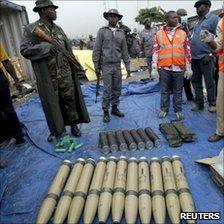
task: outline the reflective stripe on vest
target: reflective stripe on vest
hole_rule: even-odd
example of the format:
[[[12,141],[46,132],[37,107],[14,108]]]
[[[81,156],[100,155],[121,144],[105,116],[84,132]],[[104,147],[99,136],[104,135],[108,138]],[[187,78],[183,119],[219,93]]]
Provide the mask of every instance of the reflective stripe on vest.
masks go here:
[[[224,72],[224,17],[222,18],[221,31],[223,40],[221,41],[223,41],[222,44],[222,49],[218,52],[217,52],[219,56],[219,71]]]
[[[224,49],[221,56],[219,56],[219,71],[220,71],[224,72]]]
[[[156,35],[157,41],[160,47],[160,49],[158,53],[158,67],[168,67],[172,65],[183,66],[187,65],[186,64],[185,57],[184,43],[186,39],[187,36],[185,32],[179,28],[177,28],[173,38],[171,42],[164,29],[158,31]]]

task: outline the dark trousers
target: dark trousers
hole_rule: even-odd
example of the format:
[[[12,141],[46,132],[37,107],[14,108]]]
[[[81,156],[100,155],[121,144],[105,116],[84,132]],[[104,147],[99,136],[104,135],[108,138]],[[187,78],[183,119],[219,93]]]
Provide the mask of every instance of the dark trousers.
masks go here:
[[[3,72],[0,71],[0,142],[2,142],[8,138],[13,137],[16,139],[23,137],[21,126],[16,113],[13,106],[10,94],[9,86],[8,82],[3,73]]]
[[[182,111],[182,94],[184,82],[184,72],[176,72],[170,71],[163,69],[159,69],[158,71],[160,76],[161,94],[161,110],[165,112],[169,112],[170,98],[171,93],[173,93],[173,107],[175,112],[179,112]]]
[[[219,74],[219,68],[218,59],[220,58],[216,57],[215,68],[214,76],[215,84],[215,95],[217,98],[217,90],[218,86]]]
[[[192,92],[191,87],[190,79],[184,78],[184,87],[185,93],[187,100],[193,100],[193,96]]]
[[[191,78],[191,80],[195,93],[195,103],[199,105],[199,106],[203,106],[204,102],[203,89],[202,79],[202,75],[204,75],[205,84],[207,92],[207,97],[209,105],[210,106],[215,105],[215,88],[214,75],[214,71],[215,67],[214,60],[210,60],[207,64],[203,64],[203,63],[202,59],[193,59],[192,62],[192,68],[193,74]]]

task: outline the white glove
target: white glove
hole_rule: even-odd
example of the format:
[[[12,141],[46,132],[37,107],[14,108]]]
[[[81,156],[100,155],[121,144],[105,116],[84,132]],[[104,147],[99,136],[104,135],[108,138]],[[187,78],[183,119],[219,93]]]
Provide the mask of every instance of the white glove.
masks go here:
[[[193,73],[191,68],[191,64],[187,64],[186,66],[186,70],[184,74],[184,79],[185,77],[188,81],[190,79]]]
[[[214,40],[215,36],[215,35],[211,33],[207,30],[201,30],[200,34],[200,38],[203,43],[208,43]]]
[[[157,79],[159,79],[159,75],[157,66],[158,65],[154,64],[153,63],[152,68],[151,74],[152,78]]]

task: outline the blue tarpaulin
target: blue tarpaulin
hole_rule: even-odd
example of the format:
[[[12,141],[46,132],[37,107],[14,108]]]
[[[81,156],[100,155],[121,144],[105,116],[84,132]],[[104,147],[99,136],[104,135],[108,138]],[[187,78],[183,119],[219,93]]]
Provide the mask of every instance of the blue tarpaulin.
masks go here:
[[[63,159],[68,159],[74,162],[80,157],[87,158],[91,157],[96,159],[103,155],[100,151],[98,143],[98,135],[100,131],[124,129],[130,129],[142,127],[151,127],[161,138],[163,145],[161,148],[157,149],[129,152],[131,151],[111,153],[109,155],[117,156],[124,155],[128,157],[139,157],[144,156],[148,158],[156,157],[179,155],[182,159],[191,191],[194,199],[197,211],[204,212],[222,212],[221,220],[217,221],[198,221],[198,223],[223,223],[223,196],[210,177],[208,167],[196,164],[194,160],[217,155],[223,146],[223,142],[214,143],[212,144],[207,141],[208,136],[215,132],[216,122],[216,115],[210,113],[206,110],[199,112],[190,112],[191,103],[185,101],[183,105],[183,109],[185,116],[185,125],[198,135],[198,140],[193,143],[184,143],[180,148],[170,148],[165,139],[157,128],[162,121],[156,117],[159,111],[160,101],[159,87],[158,83],[152,82],[135,82],[123,85],[120,108],[125,114],[125,118],[119,118],[112,116],[111,122],[106,124],[102,122],[102,111],[101,106],[102,86],[100,89],[100,95],[98,98],[98,103],[94,104],[95,98],[95,85],[91,84],[82,86],[83,92],[91,119],[91,123],[87,124],[81,124],[82,137],[76,139],[85,145],[71,153],[55,153],[51,144],[45,140],[49,134],[46,121],[42,110],[41,103],[38,97],[34,97],[17,108],[17,113],[21,122],[26,126],[26,130],[33,141],[32,143],[27,137],[27,144],[23,147],[19,148],[15,148],[13,140],[7,146],[0,150],[1,157],[8,161],[8,167],[0,172],[1,183],[0,194],[0,223],[34,223],[42,201]],[[167,122],[175,118],[175,115],[172,108],[170,108],[170,113],[162,122]],[[113,223],[110,217],[108,223]],[[98,222],[97,217],[93,222]],[[166,223],[170,223],[168,217]],[[138,217],[138,223],[141,223]]]

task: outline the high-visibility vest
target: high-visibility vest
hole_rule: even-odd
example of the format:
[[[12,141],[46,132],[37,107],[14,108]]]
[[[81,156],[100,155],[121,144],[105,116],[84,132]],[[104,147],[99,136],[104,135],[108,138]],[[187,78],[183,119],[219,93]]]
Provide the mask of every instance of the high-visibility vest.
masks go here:
[[[224,72],[224,18],[223,16],[221,23],[221,31],[223,40],[222,41],[222,49],[217,52],[217,54],[219,57],[219,71]]]
[[[166,32],[163,27],[163,29],[157,32],[156,34],[156,38],[158,43],[160,47],[160,49],[158,52],[158,61],[157,66],[160,67],[170,67],[171,65],[184,66],[186,65],[185,54],[184,43],[187,37],[187,34],[181,28],[177,28],[174,35],[172,40],[170,40]]]

